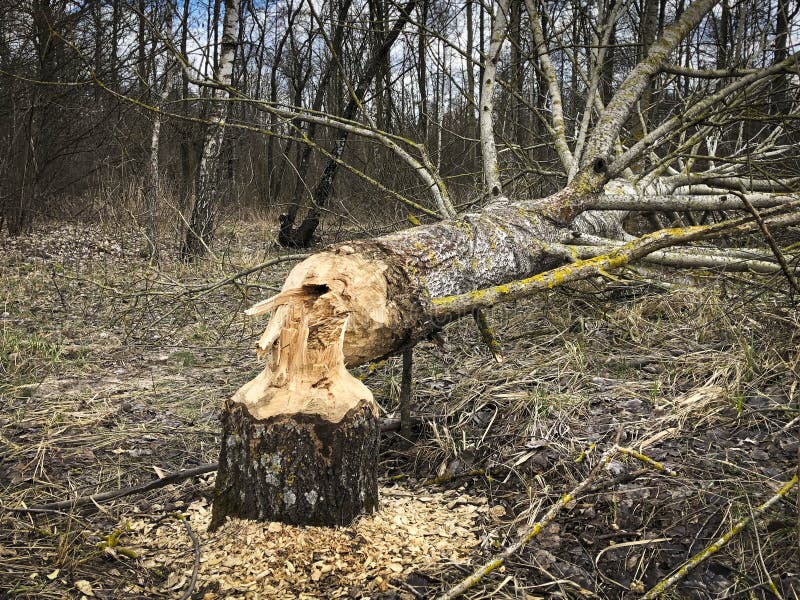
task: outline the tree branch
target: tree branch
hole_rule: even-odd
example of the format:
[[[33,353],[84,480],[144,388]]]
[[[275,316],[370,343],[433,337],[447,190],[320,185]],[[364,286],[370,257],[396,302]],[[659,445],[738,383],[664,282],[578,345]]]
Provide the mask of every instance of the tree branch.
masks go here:
[[[537,6],[538,0],[524,0],[527,9],[534,41],[536,45],[535,50],[543,76],[547,82],[551,106],[551,112],[552,126],[550,127],[555,147],[566,173],[570,173],[573,169],[574,160],[566,139],[566,128],[563,110],[563,104],[559,84],[559,79],[552,62],[542,28],[541,19]]]
[[[709,557],[717,552],[746,527],[754,518],[762,515],[773,505],[786,496],[798,482],[798,477],[796,474],[778,490],[776,494],[760,505],[753,509],[752,515],[738,520],[729,531],[714,542],[695,555],[682,565],[671,575],[657,584],[641,597],[641,600],[653,600],[661,596],[664,592],[682,579],[693,569]]]
[[[497,64],[500,58],[500,52],[507,33],[507,16],[511,0],[498,0],[497,7],[492,24],[490,45],[488,54],[486,58],[483,77],[481,84],[481,104],[479,113],[481,142],[485,182],[492,196],[497,197],[502,194],[502,187],[494,135],[494,92]]]
[[[431,313],[435,318],[444,320],[468,313],[476,309],[487,308],[496,304],[529,296],[537,292],[596,275],[624,266],[653,252],[667,247],[726,234],[743,233],[754,231],[757,227],[752,215],[711,225],[689,227],[681,229],[666,229],[642,236],[617,248],[605,255],[581,260],[520,280],[484,289],[451,296],[434,298]],[[799,200],[771,210],[768,215],[783,226],[800,222],[800,210],[783,215],[786,211],[800,206]]]

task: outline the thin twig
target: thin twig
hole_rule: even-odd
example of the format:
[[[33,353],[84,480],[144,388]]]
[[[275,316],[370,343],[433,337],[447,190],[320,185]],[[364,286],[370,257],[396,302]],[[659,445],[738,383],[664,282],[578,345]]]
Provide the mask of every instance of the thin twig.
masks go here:
[[[772,251],[781,268],[793,289],[800,295],[800,284],[792,271],[779,247],[775,241],[761,215],[746,196],[741,191],[732,190],[732,194],[736,195],[743,203],[756,221],[760,230]]]
[[[670,476],[674,477],[677,476],[676,472],[666,467],[660,462],[653,459],[642,453],[627,447],[619,447],[618,449],[620,453],[627,455],[638,460],[655,469],[663,472]]]
[[[589,485],[601,473],[603,468],[607,465],[618,452],[619,448],[615,445],[606,451],[601,457],[598,463],[587,476],[569,492],[561,497],[548,511],[541,520],[537,521],[527,533],[494,558],[477,569],[472,574],[450,590],[439,596],[439,600],[452,600],[459,597],[479,582],[485,576],[504,564],[506,560],[516,553],[530,541],[541,533],[556,517],[563,508],[585,490]]]
[[[400,430],[401,434],[406,440],[410,440],[412,427],[410,410],[412,391],[413,361],[413,346],[405,350],[402,355],[402,370],[400,394],[399,400],[400,406]]]
[[[490,351],[494,359],[498,364],[502,364],[504,360],[502,353],[501,346],[497,338],[494,330],[489,323],[484,311],[478,310],[473,313],[475,322],[481,335],[481,339]]]
[[[288,255],[279,256],[249,268],[238,272],[222,280],[206,285],[188,288],[184,293],[190,294],[194,294],[211,291],[228,284],[234,283],[239,279],[255,272],[283,262],[304,260],[310,254],[292,254]]]
[[[145,492],[167,486],[167,485],[212,472],[217,471],[218,463],[206,463],[193,468],[167,474],[162,478],[140,485],[87,496],[80,496],[73,499],[24,508],[16,508],[4,507],[11,512],[27,514],[42,513],[49,513],[65,509],[76,508]]]
[[[192,540],[194,552],[194,563],[192,576],[189,585],[180,598],[180,600],[188,600],[191,596],[195,588],[199,572],[201,553],[199,540],[192,529],[188,519],[181,514],[180,519],[183,523],[190,538]]]
[[[651,600],[659,596],[682,579],[693,569],[706,559],[720,550],[729,541],[740,532],[757,516],[761,515],[770,507],[788,494],[798,481],[799,476],[795,475],[779,489],[777,493],[753,510],[750,516],[738,520],[729,531],[717,540],[692,557],[682,565],[671,575],[657,584],[641,597],[641,600]]]

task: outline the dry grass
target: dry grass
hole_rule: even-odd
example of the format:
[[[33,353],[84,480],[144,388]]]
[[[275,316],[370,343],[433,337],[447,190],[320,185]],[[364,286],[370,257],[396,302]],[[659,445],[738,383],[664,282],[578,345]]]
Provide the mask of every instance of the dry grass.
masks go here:
[[[495,365],[469,319],[448,327],[445,349],[422,343],[415,352],[414,414],[419,420],[411,446],[392,434],[383,441],[383,477],[418,495],[467,494],[506,509],[477,523],[480,546],[471,550],[474,565],[498,551],[584,476],[603,448],[618,441],[645,451],[679,473],[672,478],[629,460],[614,461],[604,479],[506,567],[470,592],[471,597],[581,597],[588,590],[604,599],[627,596],[654,583],[772,493],[777,483],[788,479],[798,463],[797,315],[787,299],[769,288],[783,285],[778,279],[753,283],[698,274],[699,285],[672,288],[640,284],[556,292],[490,312],[507,360]],[[134,484],[156,477],[155,468],[170,471],[217,460],[217,406],[258,369],[251,347],[263,323],[245,321],[240,310],[279,286],[291,264],[284,264],[208,292],[191,291],[275,254],[263,222],[223,230],[215,260],[188,268],[166,257],[162,269],[152,268],[141,255],[142,239],[109,226],[53,227],[16,240],[0,239],[0,276],[4,282],[0,310],[0,496],[4,507],[31,505]],[[178,569],[125,555],[134,534],[120,526],[128,519],[159,524],[209,496],[207,481],[190,481],[79,513],[26,517],[0,510],[0,596],[28,598],[80,597],[74,582],[89,581],[96,596],[148,597],[176,580]],[[797,507],[782,501],[757,528],[751,528],[685,581],[675,597],[797,597]],[[467,573],[466,565],[419,564],[372,597],[412,597],[409,585],[425,596],[450,586]],[[387,413],[396,413],[401,363],[396,359],[358,370]],[[216,592],[198,585],[197,598]]]

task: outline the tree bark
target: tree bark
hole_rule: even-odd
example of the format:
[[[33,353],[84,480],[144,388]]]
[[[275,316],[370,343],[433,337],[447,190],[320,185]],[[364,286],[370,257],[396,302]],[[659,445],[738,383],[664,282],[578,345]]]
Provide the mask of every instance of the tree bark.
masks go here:
[[[181,193],[182,207],[191,194],[192,186],[190,149],[192,145],[191,136],[191,127],[184,123],[180,125],[179,131],[180,139]],[[180,46],[181,60],[186,60],[188,48],[189,18],[189,0],[184,0],[182,8]],[[189,103],[189,78],[186,71],[181,70],[181,89],[180,93],[181,105],[181,114],[188,117],[192,112]]]
[[[352,409],[338,422],[332,422],[317,414],[281,414],[261,420],[243,404],[233,403],[223,415],[223,440],[216,482],[216,494],[213,506],[211,529],[217,528],[229,516],[302,525],[333,526],[348,526],[358,515],[371,513],[378,508],[377,462],[380,428],[371,403],[366,401]]]
[[[249,314],[274,313],[258,343],[259,354],[269,355],[266,369],[236,393],[223,410],[223,438],[213,517],[215,527],[228,516],[283,521],[296,524],[341,525],[377,507],[377,437],[379,428],[371,392],[346,370],[346,365],[357,365],[404,349],[438,329],[446,321],[431,321],[432,298],[460,293],[564,263],[569,255],[542,240],[557,240],[564,232],[526,203],[511,204],[504,198],[482,212],[377,238],[341,244],[306,259],[291,271],[280,294],[253,307]]]
[[[147,197],[148,214],[147,237],[151,262],[159,262],[158,214],[160,202],[161,186],[160,150],[161,144],[162,112],[166,106],[173,87],[176,68],[175,61],[168,59],[165,65],[162,88],[158,84],[158,61],[154,58],[152,68],[152,79],[151,92],[155,97],[154,105],[158,110],[154,111],[150,143],[150,154],[148,164],[148,173],[143,191]],[[173,39],[173,6],[168,3],[165,9],[165,38],[172,43]]]
[[[492,21],[491,36],[489,51],[485,57],[482,76],[479,118],[480,136],[485,186],[495,198],[502,194],[502,186],[498,161],[498,155],[494,135],[494,97],[496,81],[497,65],[500,58],[501,49],[507,33],[508,15],[511,0],[501,0],[497,3],[496,12]]]
[[[774,55],[773,64],[780,63],[786,59],[789,53],[787,43],[790,19],[796,14],[797,8],[791,11],[794,14],[790,14],[790,4],[789,0],[778,0],[776,11],[776,28],[774,46]],[[782,114],[788,112],[790,108],[788,93],[789,85],[788,74],[782,73],[773,81],[770,100],[770,108],[771,114]]]
[[[465,58],[466,64],[465,68],[466,74],[466,121],[467,125],[466,129],[468,138],[477,137],[477,123],[475,117],[475,111],[478,105],[475,83],[475,67],[473,58],[474,46],[474,33],[473,0],[467,0],[466,5],[466,53]],[[469,145],[469,158],[472,159],[473,144]]]
[[[183,260],[192,260],[206,253],[213,236],[215,209],[214,205],[217,193],[217,166],[224,135],[224,123],[227,115],[229,94],[225,87],[231,84],[235,51],[238,37],[239,21],[239,0],[224,0],[225,10],[221,50],[215,79],[224,87],[216,91],[221,102],[212,102],[207,118],[210,123],[207,127],[195,188],[196,197],[185,238],[181,248],[181,256]]]
[[[335,515],[313,513],[321,489],[327,498],[347,498],[346,519],[360,510],[372,510],[372,481],[367,472],[375,464],[369,419],[352,423],[347,419],[372,406],[371,393],[345,369],[406,350],[457,317],[501,301],[524,297],[533,289],[545,289],[617,268],[674,243],[700,240],[710,232],[729,232],[727,223],[676,230],[662,230],[616,247],[606,255],[579,260],[576,252],[562,243],[576,230],[606,237],[622,237],[621,212],[585,213],[599,203],[604,186],[620,197],[642,193],[624,181],[614,190],[606,186],[611,177],[610,150],[644,88],[682,38],[700,21],[717,0],[696,0],[651,48],[651,54],[628,76],[601,115],[580,168],[565,188],[548,198],[511,202],[501,194],[490,119],[482,120],[484,163],[494,201],[480,211],[381,237],[339,244],[310,257],[292,269],[279,294],[252,307],[247,314],[273,313],[257,345],[259,354],[268,356],[267,367],[228,402],[222,418],[225,428],[221,461],[227,470],[219,481],[213,519],[217,525],[228,515],[330,523]],[[490,52],[485,56],[480,110],[490,116],[496,62],[504,35],[509,0],[502,0],[493,23]],[[361,445],[350,443],[352,453],[340,455],[348,476],[338,477],[331,468],[319,469],[317,455],[334,456],[333,450],[355,430],[366,432]],[[372,76],[373,64],[358,85],[351,104],[356,108]],[[296,448],[305,449],[314,457],[309,464],[297,458]],[[325,425],[325,442],[310,429]],[[347,137],[341,138],[332,154],[339,156]],[[322,179],[327,195],[332,178]],[[302,469],[315,473],[314,481],[304,475]],[[299,494],[303,496],[302,515],[298,510]]]
[[[417,35],[417,80],[419,91],[418,126],[422,143],[427,144],[428,140],[428,121],[429,117],[427,83],[427,37],[426,33],[427,19],[429,4],[428,0],[423,0],[420,5],[419,10],[419,21],[417,26],[418,30]]]

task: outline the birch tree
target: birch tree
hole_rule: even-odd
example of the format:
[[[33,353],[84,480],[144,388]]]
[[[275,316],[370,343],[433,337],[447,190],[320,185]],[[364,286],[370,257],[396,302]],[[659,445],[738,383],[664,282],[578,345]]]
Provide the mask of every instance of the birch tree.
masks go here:
[[[144,192],[147,199],[148,216],[147,225],[147,238],[151,262],[158,262],[159,256],[158,215],[161,191],[161,173],[160,158],[162,113],[165,108],[174,85],[177,67],[176,62],[168,52],[173,43],[173,14],[175,9],[170,2],[166,3],[164,18],[164,38],[166,42],[161,62],[158,54],[153,56],[153,63],[151,67],[152,78],[151,91],[155,98],[150,145],[149,169]],[[159,62],[164,64],[159,74]]]
[[[229,89],[231,83],[239,29],[239,0],[224,0],[224,18],[221,43],[214,79],[211,83],[213,98],[220,101],[212,102],[208,112],[202,152],[196,178],[194,200],[186,234],[181,249],[181,257],[185,260],[192,260],[206,253],[213,237],[218,188],[217,169],[225,128],[225,122],[228,109]]]

